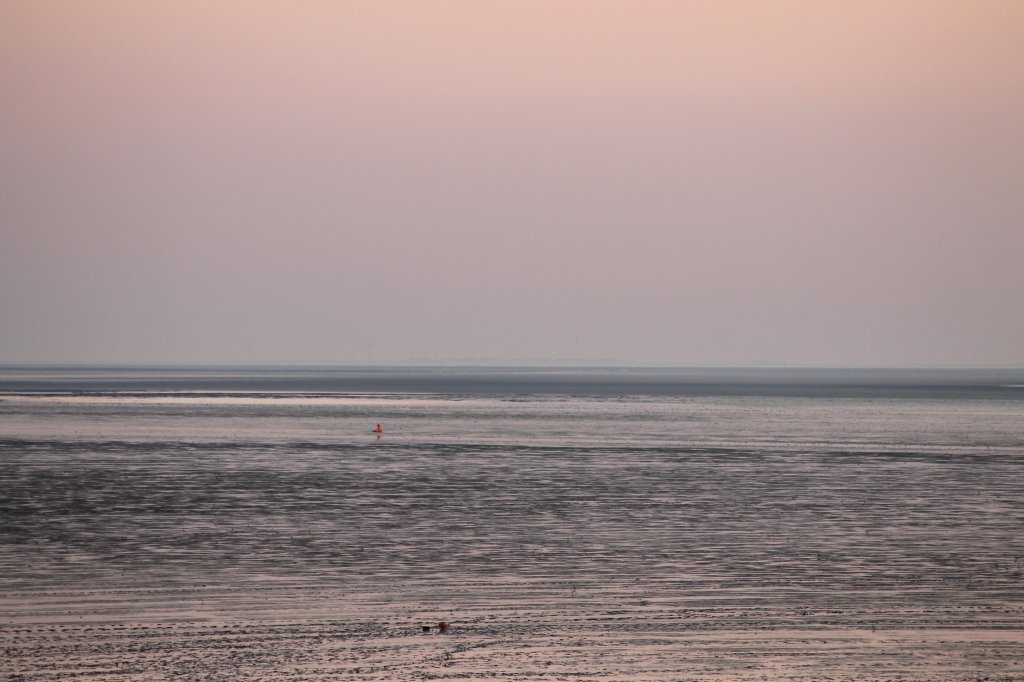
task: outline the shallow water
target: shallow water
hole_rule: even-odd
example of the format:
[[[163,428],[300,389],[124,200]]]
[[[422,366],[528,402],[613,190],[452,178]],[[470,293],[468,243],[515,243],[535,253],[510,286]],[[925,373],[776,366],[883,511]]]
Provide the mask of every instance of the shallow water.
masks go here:
[[[700,373],[637,371],[332,370],[323,378],[308,370],[70,370],[18,368],[0,372],[0,636],[15,679],[54,679],[70,669],[104,679],[152,679],[208,675],[221,679],[420,679],[490,673],[546,679],[579,674],[608,679],[919,679],[1024,676],[1024,394],[1013,372],[793,373]],[[451,620],[451,636],[430,638],[420,624]]]

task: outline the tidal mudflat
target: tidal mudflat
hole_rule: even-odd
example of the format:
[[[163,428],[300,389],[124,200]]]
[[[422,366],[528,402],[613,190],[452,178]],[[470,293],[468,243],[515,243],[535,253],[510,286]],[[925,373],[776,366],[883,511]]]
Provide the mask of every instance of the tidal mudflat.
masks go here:
[[[1024,680],[1024,402],[1003,397],[725,396],[450,391],[389,393],[115,390],[55,391],[51,387],[0,394],[0,680],[393,680],[416,679],[645,680]]]

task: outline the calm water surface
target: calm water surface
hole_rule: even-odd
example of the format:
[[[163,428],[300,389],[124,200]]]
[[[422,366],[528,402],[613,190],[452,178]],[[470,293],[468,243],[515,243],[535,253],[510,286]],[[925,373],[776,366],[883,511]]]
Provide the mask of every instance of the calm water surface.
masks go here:
[[[527,576],[559,573],[701,575],[759,581],[828,580],[849,589],[866,576],[925,579],[936,588],[952,573],[979,583],[1008,577],[1024,553],[1024,384],[1020,373],[991,371],[587,370],[303,370],[8,368],[0,376],[0,542],[7,545],[0,584],[34,587],[70,580],[117,581],[126,569],[171,580],[225,580],[268,575],[334,578],[413,575],[439,569]]]

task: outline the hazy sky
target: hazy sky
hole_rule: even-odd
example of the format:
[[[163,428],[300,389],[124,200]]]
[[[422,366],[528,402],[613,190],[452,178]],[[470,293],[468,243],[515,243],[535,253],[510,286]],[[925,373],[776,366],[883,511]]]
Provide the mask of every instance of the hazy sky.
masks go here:
[[[0,4],[0,362],[392,362],[477,358],[699,364],[1024,364],[1024,3],[1018,0],[834,1],[479,0],[424,2],[284,0],[3,0]]]

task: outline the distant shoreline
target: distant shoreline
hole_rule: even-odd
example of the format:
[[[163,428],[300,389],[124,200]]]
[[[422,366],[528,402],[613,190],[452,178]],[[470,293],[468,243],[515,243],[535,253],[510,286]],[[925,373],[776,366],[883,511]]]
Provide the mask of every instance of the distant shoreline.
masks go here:
[[[1002,368],[804,368],[593,367],[325,366],[292,366],[8,365],[0,367],[0,392],[72,391],[76,392],[167,391],[222,392],[393,393],[490,396],[532,394],[549,396],[570,395],[602,397],[647,396],[667,398],[712,397],[874,398],[922,399],[963,398],[1024,400],[1024,369]]]

